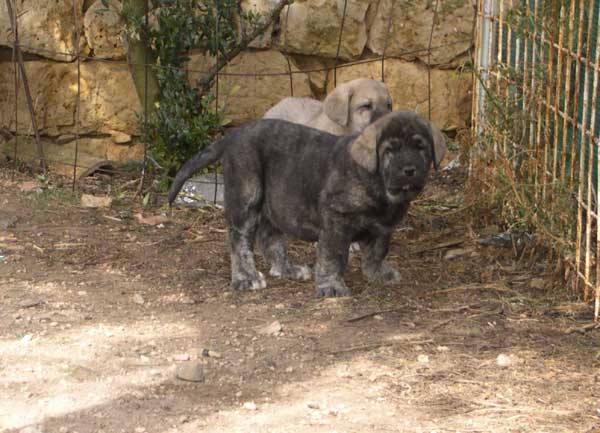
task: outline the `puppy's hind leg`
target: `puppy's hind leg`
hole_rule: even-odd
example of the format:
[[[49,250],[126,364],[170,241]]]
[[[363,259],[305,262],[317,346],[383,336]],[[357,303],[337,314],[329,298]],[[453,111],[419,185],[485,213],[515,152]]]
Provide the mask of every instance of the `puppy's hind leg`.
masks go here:
[[[264,276],[256,268],[253,249],[259,218],[258,213],[261,202],[261,188],[258,180],[248,177],[244,183],[235,178],[226,183],[225,195],[226,215],[229,227],[229,240],[231,255],[231,287],[235,290],[245,291],[262,289],[266,287],[266,282]]]
[[[307,280],[311,278],[312,272],[308,266],[294,265],[289,259],[287,252],[285,237],[282,232],[277,229],[265,218],[261,218],[259,223],[258,232],[258,243],[267,261],[271,267],[269,273],[271,276],[279,278],[288,278],[298,280]]]
[[[252,290],[258,290],[266,287],[266,281],[262,273],[256,270],[254,255],[252,250],[256,229],[249,224],[241,228],[230,226],[229,233],[229,237],[231,253],[231,287],[235,290],[243,291]]]

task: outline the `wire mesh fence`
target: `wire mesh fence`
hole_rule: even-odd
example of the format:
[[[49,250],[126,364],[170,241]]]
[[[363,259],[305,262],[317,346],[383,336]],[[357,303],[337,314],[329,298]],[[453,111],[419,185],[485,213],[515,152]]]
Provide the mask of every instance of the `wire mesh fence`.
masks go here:
[[[600,166],[598,147],[600,132],[600,102],[598,98],[598,82],[600,74],[600,42],[598,33],[600,0],[549,0],[478,0],[475,45],[476,78],[472,119],[478,142],[472,161],[475,169],[485,165],[493,167],[487,172],[503,205],[503,211],[510,216],[514,224],[533,228],[550,243],[557,255],[557,264],[564,264],[564,275],[572,294],[587,302],[595,301],[595,320],[600,316],[600,227],[598,223],[598,204],[600,200],[598,177]]]
[[[14,88],[15,101],[14,120],[14,145],[13,160],[18,160],[23,146],[21,137],[35,137],[37,160],[45,170],[47,163],[55,166],[72,167],[72,184],[74,189],[80,175],[94,169],[100,169],[115,173],[120,171],[102,164],[95,166],[88,164],[81,155],[81,126],[82,108],[81,101],[87,89],[82,88],[82,63],[101,62],[111,65],[121,65],[128,64],[130,68],[143,68],[146,74],[152,68],[160,68],[164,66],[146,61],[141,64],[133,64],[125,60],[102,59],[82,52],[77,43],[71,52],[63,52],[34,48],[36,53],[49,57],[63,57],[70,60],[76,64],[76,70],[74,122],[74,144],[70,155],[63,153],[60,158],[51,158],[44,153],[44,144],[40,138],[40,129],[36,121],[37,108],[29,93],[27,97],[31,128],[19,128],[20,122],[18,118],[19,112],[19,92],[29,92],[29,86],[27,82],[27,63],[23,62],[22,53],[33,49],[20,42],[18,25],[19,3],[13,0],[5,0],[11,24],[13,44]],[[292,69],[289,57],[285,56],[288,63],[287,71],[277,70],[258,73],[233,72],[217,69],[214,81],[218,82],[220,77],[236,77],[252,79],[258,76],[269,78],[274,77],[288,76],[290,83],[290,96],[294,96],[294,75],[316,72],[332,72],[334,87],[337,83],[337,70],[366,63],[381,62],[381,81],[385,81],[386,70],[385,65],[387,59],[397,59],[419,54],[429,55],[437,50],[444,50],[449,46],[466,42],[462,41],[436,44],[435,27],[439,5],[437,0],[430,5],[434,15],[431,28],[428,47],[417,50],[406,50],[393,56],[387,54],[388,43],[395,36],[391,33],[393,13],[388,17],[382,55],[354,61],[340,62],[340,50],[345,36],[348,32],[344,25],[346,17],[347,1],[344,2],[340,17],[339,34],[335,59],[332,65],[328,67],[304,69]],[[76,28],[76,41],[81,39],[82,19],[81,2],[73,0],[73,21]],[[198,76],[208,76],[212,72],[210,68],[201,71],[186,67],[186,73]],[[142,183],[148,162],[147,143],[143,143],[144,147],[144,157],[141,171]],[[140,118],[143,123],[147,121],[149,108],[142,103]],[[427,85],[428,109],[430,116],[431,98],[431,81],[429,77]],[[215,106],[219,106],[218,85]],[[432,67],[427,63],[428,72]],[[393,12],[396,1],[391,6]],[[288,18],[286,13],[282,19]],[[66,173],[66,168],[60,171]]]

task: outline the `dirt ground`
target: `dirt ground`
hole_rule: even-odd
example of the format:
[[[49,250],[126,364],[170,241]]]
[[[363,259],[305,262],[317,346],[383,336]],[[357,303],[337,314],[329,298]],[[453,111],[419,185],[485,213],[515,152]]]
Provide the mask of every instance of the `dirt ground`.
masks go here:
[[[359,270],[359,254],[352,255],[347,278],[353,297],[316,300],[312,282],[302,283],[269,278],[266,290],[236,294],[229,290],[229,262],[222,210],[177,209],[165,223],[152,219],[165,210],[157,205],[143,210],[144,219],[137,218],[142,201],[133,197],[136,185],[123,179],[98,176],[86,180],[75,195],[59,179],[43,180],[41,189],[31,188],[31,177],[0,167],[0,432],[148,432],[271,433],[464,432],[600,432],[600,329],[590,329],[591,307],[567,301],[565,288],[551,281],[552,266],[544,261],[517,260],[512,249],[478,243],[499,229],[469,216],[460,174],[437,174],[394,238],[389,259],[400,268],[404,282],[395,288],[367,284]],[[78,198],[82,192],[114,197],[110,208],[84,208]],[[294,242],[290,250],[297,261],[314,262],[314,246]],[[185,381],[176,376],[191,370],[201,382]]]

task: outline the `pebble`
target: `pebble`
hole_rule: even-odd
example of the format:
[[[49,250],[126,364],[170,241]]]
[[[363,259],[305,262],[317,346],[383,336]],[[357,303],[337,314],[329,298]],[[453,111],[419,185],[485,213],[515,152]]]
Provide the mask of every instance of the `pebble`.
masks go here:
[[[424,364],[426,364],[430,362],[428,355],[422,354],[420,354],[417,359],[419,363]]]
[[[190,361],[181,364],[177,367],[176,372],[176,377],[182,380],[194,382],[203,382],[205,378],[204,371],[204,364],[199,361]]]
[[[258,333],[264,335],[273,335],[278,333],[282,331],[282,326],[279,321],[275,321],[271,323],[258,329]]]
[[[176,361],[188,361],[191,359],[190,355],[186,353],[181,353],[183,354],[179,354],[173,355],[173,360]]]
[[[250,402],[245,402],[242,407],[247,410],[256,411],[257,409],[257,405],[252,401]]]
[[[140,305],[144,304],[145,302],[144,298],[139,294],[137,293],[133,295],[133,302]]]
[[[496,360],[496,362],[499,367],[506,368],[515,364],[518,360],[514,355],[499,354]]]

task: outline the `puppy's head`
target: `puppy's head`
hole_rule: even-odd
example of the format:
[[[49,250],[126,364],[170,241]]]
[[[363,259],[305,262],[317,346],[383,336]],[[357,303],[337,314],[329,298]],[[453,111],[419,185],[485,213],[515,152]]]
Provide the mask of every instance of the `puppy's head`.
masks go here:
[[[350,149],[351,156],[356,163],[370,173],[381,177],[387,198],[393,203],[409,201],[415,198],[424,187],[430,167],[435,158],[434,151],[435,145],[444,141],[444,137],[437,128],[418,116],[413,112],[393,112],[383,117],[365,129],[352,143]]]
[[[360,78],[343,84],[334,89],[326,98],[324,102],[324,112],[331,120],[353,132],[361,132],[367,126],[382,116],[390,112],[392,107],[391,97],[385,85],[378,81],[364,78]]]

